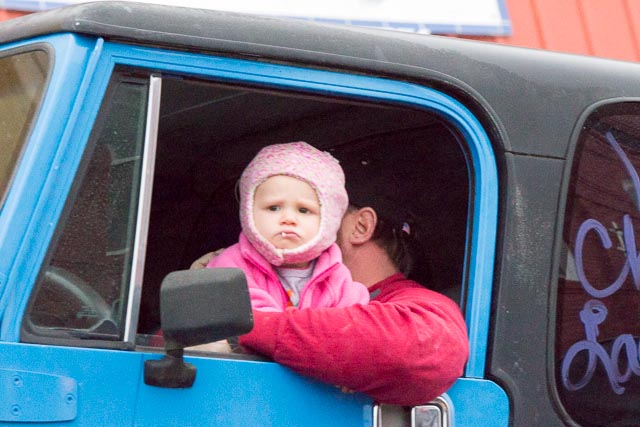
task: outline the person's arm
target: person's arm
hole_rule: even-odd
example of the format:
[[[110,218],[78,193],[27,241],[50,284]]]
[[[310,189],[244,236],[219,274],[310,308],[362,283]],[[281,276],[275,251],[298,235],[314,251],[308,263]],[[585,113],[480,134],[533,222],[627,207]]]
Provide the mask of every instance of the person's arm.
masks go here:
[[[216,250],[217,251],[207,253],[203,255],[196,260],[191,264],[190,269],[201,269],[206,268],[208,263],[215,257],[221,254],[224,250],[224,248]]]
[[[463,372],[469,351],[465,323],[456,304],[442,295],[423,289],[412,288],[397,291],[384,302],[374,301],[367,305],[337,308],[295,310],[278,313],[254,312],[254,331],[239,338],[241,344],[263,354],[303,375],[365,393],[379,402],[404,405],[424,404],[446,391]]]

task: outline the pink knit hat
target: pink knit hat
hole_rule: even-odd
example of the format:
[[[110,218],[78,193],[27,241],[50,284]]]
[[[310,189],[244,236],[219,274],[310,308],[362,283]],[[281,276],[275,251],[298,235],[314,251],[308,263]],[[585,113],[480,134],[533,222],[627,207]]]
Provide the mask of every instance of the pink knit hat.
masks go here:
[[[293,142],[284,144],[277,144],[264,147],[254,158],[244,170],[240,179],[240,218],[243,231],[247,238],[269,263],[276,266],[309,261],[316,258],[334,242],[348,203],[348,198],[345,188],[345,179],[343,171],[337,160],[328,153],[319,150],[304,142]],[[302,180],[310,184],[317,194],[320,205],[320,225],[318,234],[305,244],[293,249],[278,249],[257,232],[253,216],[254,193],[257,187],[268,178],[276,175],[286,175]]]

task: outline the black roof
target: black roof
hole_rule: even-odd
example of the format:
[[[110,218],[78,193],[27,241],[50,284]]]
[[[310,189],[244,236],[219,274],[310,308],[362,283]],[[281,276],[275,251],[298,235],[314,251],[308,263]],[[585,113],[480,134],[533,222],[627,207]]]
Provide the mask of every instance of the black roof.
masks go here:
[[[143,3],[110,1],[84,3],[32,14],[0,23],[0,44],[40,35],[62,32],[70,32],[138,43],[226,52],[269,55],[273,53],[273,47],[290,49],[299,53],[320,51],[341,55],[371,57],[371,39],[377,31],[338,25],[320,24],[307,21],[201,9]],[[382,40],[397,33],[387,30],[381,30],[378,35]]]
[[[75,5],[20,17],[0,23],[0,44],[52,33],[71,32],[131,43],[166,47],[331,69],[338,69],[414,82],[439,88],[467,102],[475,111],[489,131],[499,134],[505,150],[563,158],[566,154],[566,148],[572,129],[566,122],[567,116],[576,117],[592,104],[606,98],[640,97],[640,68],[638,64],[500,45],[447,37],[317,23],[308,21],[132,2],[96,2]],[[524,123],[522,111],[528,111]]]

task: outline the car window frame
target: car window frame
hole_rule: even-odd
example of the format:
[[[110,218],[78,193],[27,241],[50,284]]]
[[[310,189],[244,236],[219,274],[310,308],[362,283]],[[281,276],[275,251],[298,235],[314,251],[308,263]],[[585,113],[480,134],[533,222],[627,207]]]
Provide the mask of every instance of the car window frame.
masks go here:
[[[373,103],[377,101],[423,109],[435,113],[456,128],[464,138],[469,155],[470,195],[467,231],[467,255],[465,259],[463,289],[466,296],[463,307],[468,327],[471,352],[465,375],[472,377],[484,377],[487,351],[497,224],[498,196],[498,184],[496,160],[490,139],[478,119],[464,104],[443,92],[421,85],[384,78],[354,74],[343,71],[331,71],[243,59],[214,56],[156,48],[148,48],[98,40],[92,53],[91,76],[86,87],[87,94],[103,94],[115,66],[130,67],[162,74],[191,76],[231,84],[256,85],[287,91],[306,92],[323,96],[345,98]],[[88,135],[80,141],[86,144]],[[130,322],[134,322],[136,316],[132,314]],[[134,265],[142,261],[133,259]],[[143,208],[149,210],[148,204]]]
[[[487,351],[497,224],[498,198],[498,176],[495,155],[488,135],[474,114],[461,102],[442,92],[428,87],[396,80],[295,66],[158,49],[151,52],[145,48],[105,42],[102,61],[114,65],[138,67],[172,75],[180,74],[234,84],[255,84],[280,90],[290,90],[371,102],[379,101],[426,109],[437,114],[453,125],[463,136],[470,154],[469,167],[471,178],[468,236],[464,289],[466,296],[463,308],[468,326],[471,354],[466,367],[466,376],[483,378]]]

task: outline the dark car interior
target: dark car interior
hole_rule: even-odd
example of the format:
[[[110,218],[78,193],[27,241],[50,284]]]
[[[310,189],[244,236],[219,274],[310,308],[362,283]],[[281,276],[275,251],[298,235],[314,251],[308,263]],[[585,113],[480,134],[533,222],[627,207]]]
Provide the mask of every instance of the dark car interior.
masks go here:
[[[453,125],[436,113],[418,107],[316,93],[247,86],[183,77],[163,76],[156,153],[144,268],[134,254],[143,161],[149,75],[123,70],[115,74],[70,193],[42,272],[35,298],[31,300],[23,330],[23,341],[48,342],[54,337],[64,344],[73,339],[96,340],[96,346],[104,346],[107,339],[116,346],[125,332],[127,305],[131,300],[131,278],[142,281],[137,336],[154,337],[160,328],[160,287],[165,276],[174,271],[185,270],[203,254],[237,243],[240,231],[236,184],[245,166],[264,145],[302,140],[330,153],[339,160],[345,172],[348,190],[354,194],[374,187],[372,198],[392,194],[394,203],[410,225],[414,264],[409,276],[428,288],[441,292],[463,305],[471,188],[473,184],[463,138]]]
[[[139,331],[147,334],[159,326],[158,293],[162,278],[171,271],[189,268],[192,262],[205,253],[237,242],[240,229],[235,188],[241,171],[262,146],[276,143],[303,141],[330,152],[342,163],[349,181],[348,165],[360,162],[376,162],[376,176],[366,179],[359,178],[355,185],[367,185],[371,180],[400,179],[405,197],[417,224],[412,231],[419,239],[422,250],[418,253],[412,277],[423,285],[446,294],[460,302],[463,279],[470,185],[470,175],[461,137],[453,127],[434,113],[404,106],[262,88],[233,86],[206,81],[171,78],[163,78],[159,134]]]

